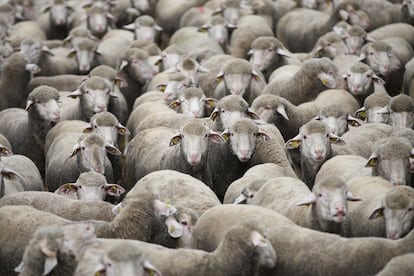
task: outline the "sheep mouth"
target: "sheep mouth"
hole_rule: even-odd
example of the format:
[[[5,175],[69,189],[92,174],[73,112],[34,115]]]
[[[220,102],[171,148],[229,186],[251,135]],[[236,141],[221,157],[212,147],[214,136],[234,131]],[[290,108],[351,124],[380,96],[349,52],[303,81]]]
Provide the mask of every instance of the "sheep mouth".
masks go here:
[[[346,213],[343,211],[338,211],[337,213],[333,215],[333,219],[338,222],[340,222],[344,221],[346,217]]]

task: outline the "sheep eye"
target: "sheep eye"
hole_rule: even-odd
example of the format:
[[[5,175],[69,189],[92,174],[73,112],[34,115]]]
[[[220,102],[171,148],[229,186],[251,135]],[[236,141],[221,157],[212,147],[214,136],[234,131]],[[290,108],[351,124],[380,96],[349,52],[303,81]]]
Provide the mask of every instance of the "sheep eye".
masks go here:
[[[304,134],[303,139],[306,139],[308,137],[305,135]]]
[[[85,150],[85,147],[81,147],[81,150]]]
[[[408,212],[411,212],[412,210],[411,206],[410,208],[407,209]]]
[[[320,193],[317,195],[320,197],[322,197],[322,194]]]
[[[8,172],[3,172],[2,175],[4,178],[9,179],[13,179],[14,177],[14,173]]]
[[[188,222],[186,221],[182,221],[181,224],[185,226],[189,225],[188,224]]]
[[[206,135],[203,137],[207,138],[208,136],[208,134],[204,134]]]

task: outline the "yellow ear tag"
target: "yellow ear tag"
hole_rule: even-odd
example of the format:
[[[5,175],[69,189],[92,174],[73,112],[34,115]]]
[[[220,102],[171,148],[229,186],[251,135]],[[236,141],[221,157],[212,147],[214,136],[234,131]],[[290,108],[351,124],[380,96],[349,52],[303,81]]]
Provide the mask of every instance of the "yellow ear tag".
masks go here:
[[[219,84],[223,79],[223,77],[222,76],[218,76],[217,78],[216,76],[216,84]]]
[[[159,85],[158,87],[159,91],[164,92],[165,92],[166,86],[167,85]]]
[[[356,114],[359,119],[365,120],[366,118],[366,111],[361,111]]]
[[[293,140],[289,142],[289,146],[295,149],[299,148],[300,146],[300,142],[297,140]]]

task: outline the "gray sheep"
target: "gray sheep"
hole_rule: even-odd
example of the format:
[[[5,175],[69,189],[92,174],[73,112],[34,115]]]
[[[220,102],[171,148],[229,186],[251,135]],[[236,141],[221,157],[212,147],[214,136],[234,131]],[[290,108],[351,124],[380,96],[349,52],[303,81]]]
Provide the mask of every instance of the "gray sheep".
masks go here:
[[[158,41],[158,33],[163,29],[159,26],[158,26],[153,17],[149,15],[142,15],[137,17],[133,23],[126,25],[123,26],[124,29],[130,30],[134,32],[134,39],[140,39],[152,42]]]
[[[376,111],[376,113],[381,114],[385,114],[388,118],[387,123],[396,128],[405,128],[403,127],[412,128],[414,125],[414,100],[410,96],[403,94],[399,94],[391,98],[387,105],[383,108]]]
[[[355,112],[355,116],[360,119],[365,121],[367,123],[388,123],[389,114],[382,112],[377,112],[384,109],[388,104],[391,98],[387,93],[381,92],[374,92],[365,99],[362,107]]]
[[[37,275],[70,275],[74,273],[76,269],[79,257],[74,249],[81,246],[81,244],[90,242],[95,239],[94,230],[92,227],[86,224],[70,224],[62,226],[49,226],[41,227],[35,231],[33,237],[25,248],[21,264],[14,270],[22,276]]]
[[[204,213],[199,219],[193,231],[193,247],[211,252],[215,249],[228,231],[235,225],[240,226],[247,222],[256,225],[262,225],[268,229],[268,237],[272,244],[277,250],[278,261],[272,275],[300,276],[333,275],[343,276],[352,274],[357,275],[373,275],[378,272],[394,257],[402,254],[414,252],[412,245],[414,235],[413,231],[402,239],[396,241],[380,238],[356,238],[348,239],[335,235],[312,230],[298,226],[284,216],[260,206],[228,204],[213,207]],[[264,273],[258,275],[270,275]],[[314,249],[317,244],[317,250]]]
[[[105,152],[116,155],[121,155],[120,151],[115,147],[105,142],[103,138],[97,134],[86,134],[80,133],[68,132],[60,135],[53,141],[46,156],[46,165],[45,183],[50,191],[55,191],[60,185],[71,182],[75,182],[79,175],[83,172],[92,170],[105,175],[109,183],[113,183],[113,175],[112,166]]]
[[[279,129],[286,141],[287,140],[294,137],[298,132],[301,126],[317,116],[321,119],[322,117],[321,110],[324,109],[328,112],[326,114],[332,114],[328,110],[337,108],[339,103],[341,106],[337,112],[341,112],[345,115],[343,123],[347,122],[351,124],[355,123],[355,119],[348,114],[353,114],[358,108],[358,103],[346,90],[336,89],[329,89],[322,92],[313,100],[296,106],[294,105],[284,98],[276,95],[266,94],[261,95],[254,100],[251,106],[252,110],[265,122],[275,124]],[[337,135],[341,135],[338,131]]]
[[[0,110],[2,110],[11,107],[24,107],[24,102],[28,94],[26,88],[27,85],[30,81],[33,74],[39,71],[39,67],[36,65],[28,62],[28,60],[20,53],[14,53],[5,60],[3,64],[0,80],[0,92],[1,99]]]
[[[25,155],[31,159],[37,166],[42,176],[44,176],[44,166],[45,158],[43,153],[46,133],[61,119],[60,109],[58,105],[59,95],[56,89],[48,86],[39,86],[30,93],[27,100],[26,110],[15,108],[6,109],[0,112],[0,119],[5,122],[13,122],[13,125],[4,124],[0,127],[0,131],[10,142],[15,153]]]
[[[414,260],[414,254],[412,253],[407,253],[409,254],[405,254],[398,256],[397,256],[390,260],[384,268],[377,274],[375,275],[380,276],[391,276],[396,275],[405,276],[409,276],[414,274],[414,270],[412,264]]]
[[[334,176],[328,176],[315,184],[311,192],[305,183],[296,178],[288,177],[279,177],[268,180],[255,194],[251,204],[265,207],[284,215],[300,226],[320,231],[339,234],[341,231],[342,223],[347,219],[348,211],[348,207],[347,200],[352,201],[357,201],[361,200],[350,192],[346,184],[341,178]]]
[[[174,213],[176,208],[159,201],[157,202],[154,197],[147,194],[141,194],[130,198],[128,201],[123,201],[123,206],[117,216],[110,222],[94,220],[84,221],[95,227],[96,236],[102,238],[135,239],[151,242],[159,234],[167,231],[163,221]],[[14,206],[4,206],[0,208],[0,225],[4,226],[1,231],[2,243],[3,247],[0,250],[0,254],[1,258],[0,263],[4,272],[11,271],[20,263],[25,247],[29,242],[35,230],[41,226],[62,225],[73,222],[56,215],[38,210],[29,206],[18,205]],[[12,231],[9,229],[19,229],[19,231]]]
[[[247,224],[242,224],[241,227],[236,227],[229,230],[223,241],[214,252],[209,253],[201,250],[187,249],[176,249],[172,250],[152,244],[139,241],[107,239],[99,239],[88,248],[83,258],[80,262],[77,270],[76,275],[90,275],[94,272],[95,265],[99,260],[99,256],[108,248],[118,247],[121,250],[126,247],[132,246],[135,252],[139,252],[146,256],[151,263],[165,276],[181,275],[186,276],[194,275],[237,276],[257,275],[259,271],[270,273],[274,271],[278,259],[276,251],[271,245],[267,238],[264,237],[264,231],[259,227]],[[153,268],[152,275],[159,275]]]
[[[285,78],[270,80],[264,89],[262,94],[271,94],[278,95],[285,98],[295,105],[297,105],[315,99],[320,92],[329,88],[337,88],[338,70],[331,60],[325,57],[326,58],[315,58],[307,60],[301,65],[296,73]],[[271,75],[273,75],[277,72],[283,74],[284,67],[280,67]]]
[[[406,63],[405,68],[404,76],[403,77],[402,92],[413,97],[414,95],[414,58],[413,58],[408,62]]]
[[[186,173],[196,178],[201,180],[208,185],[212,186],[211,174],[207,160],[210,145],[210,141],[216,143],[224,143],[224,138],[218,133],[213,131],[202,122],[195,119],[188,122],[178,131],[163,127],[151,128],[138,133],[129,143],[126,149],[126,153],[125,182],[124,186],[127,190],[131,189],[135,182],[147,174],[154,171],[162,169],[174,169],[180,172]]]

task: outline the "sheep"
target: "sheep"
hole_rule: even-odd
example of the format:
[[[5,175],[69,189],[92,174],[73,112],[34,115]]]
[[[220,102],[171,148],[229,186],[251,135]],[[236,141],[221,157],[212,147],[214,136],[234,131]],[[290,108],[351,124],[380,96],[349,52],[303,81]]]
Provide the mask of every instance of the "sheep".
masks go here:
[[[1,120],[13,122],[12,127],[4,124],[0,127],[0,131],[10,142],[15,153],[23,154],[30,158],[37,166],[42,176],[44,175],[44,156],[43,151],[46,134],[51,127],[59,121],[61,117],[58,104],[59,95],[56,89],[48,86],[39,86],[29,94],[27,99],[26,110],[18,108],[12,108],[6,109],[0,112],[0,116]],[[33,146],[35,142],[35,148]]]
[[[246,223],[267,227],[268,231],[268,237],[272,244],[277,250],[278,261],[274,271],[271,275],[309,275],[347,275],[351,274],[358,275],[373,275],[382,269],[390,259],[401,254],[413,252],[412,242],[414,237],[413,230],[404,238],[396,241],[380,238],[357,238],[347,239],[340,236],[308,229],[298,226],[284,216],[260,206],[229,204],[212,207],[199,218],[193,232],[193,247],[211,252],[214,250],[227,232],[235,225],[240,226]],[[314,249],[317,244],[317,250]]]
[[[68,1],[62,0],[53,0],[47,5],[43,6],[37,17],[36,21],[40,26],[43,31],[46,35],[47,39],[63,39],[66,35],[71,27],[70,22],[71,13],[75,10],[69,5],[68,6]]]
[[[40,41],[42,41],[46,40],[46,35],[43,31],[40,26],[36,21],[28,20],[26,21],[22,21],[15,24],[8,29],[8,35],[9,33],[8,40],[9,42],[12,47],[15,48],[19,47],[22,41],[28,37],[35,38]]]
[[[350,180],[359,176],[372,176],[373,172],[371,167],[367,167],[368,159],[358,155],[338,155],[330,158],[324,162],[318,171],[315,177],[315,183],[328,176],[336,176],[340,177],[343,181],[347,182]]]
[[[348,49],[343,40],[341,36],[336,33],[332,31],[320,36],[308,56],[314,58],[327,57],[333,60],[337,56],[344,55],[348,54]]]
[[[402,3],[401,16],[402,22],[404,22],[413,25],[414,21],[414,4],[412,1],[408,0],[404,0]]]
[[[394,23],[392,24],[388,24],[368,32],[368,36],[373,40],[376,41],[391,37],[398,37],[403,39],[410,43],[411,46],[414,47],[414,41],[413,37],[414,33],[414,27],[411,25],[404,23]]]
[[[370,21],[370,29],[373,30],[377,29],[382,26],[389,25],[393,23],[401,21],[401,4],[397,4],[389,3],[389,1],[379,0],[375,0],[368,3],[361,3],[361,8],[366,11],[369,17]]]
[[[70,30],[68,34],[63,40],[63,45],[65,46],[68,44],[75,48],[78,43],[78,41],[82,41],[82,38],[88,38],[94,40],[99,40],[95,36],[94,37],[88,28],[79,26],[80,27],[75,27]]]
[[[414,254],[410,253],[408,253],[398,256],[397,256],[391,259],[386,265],[377,275],[378,276],[390,276],[395,275],[408,276],[413,274],[414,272],[412,264],[414,256]]]
[[[380,177],[364,176],[351,179],[347,184],[351,192],[363,198],[362,202],[349,204],[349,220],[344,222],[344,231],[343,235],[350,237],[362,237],[369,236],[386,237],[392,239],[400,239],[409,233],[413,227],[412,218],[413,216],[410,210],[413,206],[414,193],[412,188],[408,186],[394,186],[388,181]],[[382,220],[377,218],[383,217]]]
[[[340,234],[342,223],[346,220],[348,211],[347,200],[354,201],[358,201],[362,199],[354,196],[348,189],[347,185],[341,178],[334,176],[328,176],[315,183],[311,192],[305,183],[296,178],[286,177],[279,177],[268,180],[255,194],[250,204],[262,206],[278,212],[286,216],[298,225],[320,231]]]
[[[93,133],[89,134],[76,133],[72,132],[68,132],[57,136],[51,145],[47,153],[45,165],[46,169],[45,178],[45,183],[50,191],[55,191],[60,185],[71,182],[75,182],[81,172],[90,171],[92,170],[105,175],[108,182],[113,183],[113,175],[112,166],[105,153],[106,151],[115,155],[121,155],[120,151],[115,147],[105,142],[101,136]],[[70,158],[76,156],[76,159]],[[64,168],[63,172],[61,168]]]
[[[322,109],[334,109],[339,105],[333,104],[334,102],[342,104],[339,110],[343,110],[343,113],[352,114],[357,110],[359,106],[357,101],[345,90],[339,89],[329,89],[323,91],[312,101],[295,106],[287,100],[277,95],[265,94],[258,96],[252,103],[251,108],[264,122],[275,124],[281,132],[286,141],[296,135],[302,125],[321,114],[320,113]],[[350,123],[356,121],[349,115],[344,118]],[[341,135],[338,131],[337,135]]]
[[[369,65],[373,70],[377,74],[385,80],[385,87],[391,96],[393,96],[400,93],[403,77],[405,64],[412,58],[414,54],[412,46],[404,39],[396,37],[389,37],[378,41],[367,43],[361,50],[360,59]]]
[[[272,36],[262,36],[257,38],[252,42],[248,55],[250,55],[249,61],[259,70],[261,71],[267,80],[268,80],[271,73],[280,66],[290,64],[296,61],[293,56],[284,46],[278,39]]]
[[[197,26],[201,32],[208,32],[210,38],[211,38],[216,42],[225,50],[227,46],[229,41],[230,34],[231,28],[232,30],[232,25],[226,22],[226,20],[223,16],[219,15],[212,15],[204,22],[206,23],[201,26]],[[196,7],[196,9],[198,13],[199,8]],[[187,11],[187,12],[191,12],[191,9]],[[208,10],[205,7],[204,10]],[[184,20],[184,17],[181,19]]]
[[[348,53],[354,55],[359,55],[361,49],[363,45],[367,42],[372,42],[373,40],[362,27],[358,25],[353,25],[355,26],[349,26],[349,27],[343,35],[343,39],[348,49]]]
[[[402,92],[406,94],[412,96],[410,97],[414,96],[414,58],[413,58],[408,62],[406,63],[405,67],[405,71],[403,77]]]
[[[382,138],[385,138],[389,136],[393,133],[394,129],[392,126],[382,123],[367,123],[363,124],[359,127],[351,129],[341,136],[341,139],[346,143],[332,145],[332,156],[339,155],[356,154],[368,159],[371,155],[371,148],[374,142]]]
[[[412,128],[414,125],[414,100],[410,96],[403,94],[399,94],[391,98],[387,105],[381,109],[377,110],[376,113],[382,114],[386,113],[388,118],[387,123],[396,128],[401,128],[405,127]]]
[[[154,42],[158,40],[157,36],[158,32],[162,31],[162,27],[158,26],[153,17],[149,15],[140,15],[142,16],[137,17],[133,23],[124,26],[123,28],[125,29],[134,31],[134,39],[142,39],[147,41]]]
[[[6,137],[2,134],[0,132],[0,157],[4,156],[8,156],[13,154],[12,149],[12,147],[10,143]]]
[[[148,61],[148,55],[144,50],[136,48],[130,48],[124,52],[121,56],[119,60],[118,76],[124,79],[128,85],[125,87],[121,87],[121,91],[124,95],[128,106],[128,110],[131,112],[134,100],[146,90],[142,88],[152,79],[152,78],[156,73]]]
[[[222,134],[228,143],[221,145],[213,145],[208,156],[208,163],[212,173],[213,189],[221,201],[223,198],[226,190],[230,183],[242,176],[248,168],[255,164],[269,162],[262,159],[273,157],[269,152],[274,153],[264,144],[259,144],[259,140],[266,141],[271,139],[267,130],[262,129],[252,120],[248,118],[242,118],[237,120],[228,128]],[[275,146],[275,151],[280,155],[280,159],[285,160],[283,157],[283,152],[278,151],[277,142],[283,140],[276,127],[273,134],[276,140],[270,148]],[[252,160],[256,148],[262,147],[267,149],[262,152]]]
[[[250,204],[255,194],[260,188],[268,179],[284,176],[293,177],[297,177],[295,173],[292,170],[290,166],[283,166],[279,164],[269,163],[264,163],[253,166],[246,171],[242,177],[232,182],[228,187],[225,193],[223,200],[224,204],[236,203],[238,204],[243,203]]]
[[[168,73],[175,73],[180,72],[186,77],[190,80],[190,84],[196,86],[198,85],[198,77],[201,72],[208,72],[208,69],[207,69],[200,65],[198,61],[196,60],[199,58],[188,56],[190,57],[185,57],[181,60],[174,66],[163,72]]]
[[[103,201],[107,195],[118,196],[122,195],[126,191],[122,186],[115,184],[108,184],[104,176],[100,174],[92,171],[81,173],[75,183],[67,183],[62,185],[56,189],[55,193],[81,200]]]
[[[116,30],[111,30],[102,38],[100,43],[98,46],[97,50],[100,54],[99,59],[99,63],[102,65],[106,65],[111,67],[116,68],[119,59],[124,52],[129,48],[129,44],[133,41],[133,34],[127,30],[123,30],[115,29]]]
[[[69,120],[77,120],[90,121],[91,117],[95,114],[100,112],[107,111],[110,97],[116,97],[116,94],[113,92],[112,87],[107,80],[102,77],[94,76],[83,81],[77,89],[68,94],[68,97],[78,99],[74,104],[68,104],[61,107],[61,115],[62,119]]]
[[[237,27],[233,32],[230,38],[229,48],[228,52],[235,57],[245,59],[252,43],[256,38],[263,36],[274,36],[272,29],[263,18],[258,15],[245,15],[240,18]]]
[[[79,86],[87,77],[83,75],[65,74],[60,74],[53,76],[36,76],[31,79],[27,86],[26,91],[31,91],[35,88],[42,85],[47,85],[55,88],[59,91],[72,91],[76,90]]]
[[[78,262],[76,254],[71,249],[78,247],[83,243],[87,244],[95,239],[94,229],[90,226],[86,224],[70,224],[62,226],[49,226],[41,227],[35,231],[33,237],[25,248],[21,264],[14,270],[22,276],[29,275],[70,275],[75,272]]]
[[[371,155],[368,159],[367,166],[372,167],[373,169],[372,173],[390,181],[394,185],[409,185],[411,181],[410,160],[412,157],[413,148],[411,143],[407,138],[401,137],[388,137],[377,140],[372,146],[371,151]]]
[[[123,206],[117,216],[111,222],[92,220],[84,221],[94,227],[96,236],[102,238],[135,239],[151,242],[156,235],[168,231],[162,221],[171,216],[177,209],[173,206],[168,206],[164,203],[147,194],[144,195],[138,195],[123,202]],[[9,206],[0,207],[0,222],[2,226],[1,235],[1,242],[3,246],[0,250],[1,261],[0,262],[3,271],[10,271],[19,264],[25,247],[29,242],[35,230],[41,226],[62,225],[74,222],[49,213],[41,211],[29,206],[19,205],[13,206]],[[18,231],[10,230],[12,229],[18,229]]]
[[[78,66],[78,70],[79,74],[85,74],[89,72],[93,68],[100,64],[99,61],[99,56],[100,54],[97,48],[98,46],[96,41],[92,39],[88,38],[79,38],[67,55],[67,57],[71,58],[75,58]]]
[[[274,267],[277,266],[278,259],[276,251],[265,237],[264,230],[249,224],[243,224],[239,227],[230,229],[223,241],[214,252],[209,253],[201,250],[187,249],[177,249],[171,250],[160,246],[139,241],[107,239],[99,239],[88,248],[79,264],[75,275],[91,275],[96,267],[95,264],[99,262],[99,257],[102,253],[111,248],[117,248],[117,250],[129,249],[134,252],[143,253],[159,272],[152,270],[151,275],[188,275],[216,275],[220,276],[225,275],[256,275],[260,271],[270,273],[274,271]],[[121,255],[118,251],[116,255]]]
[[[23,155],[15,154],[16,155],[5,156],[1,157],[0,161],[1,171],[1,178],[0,197],[9,194],[24,191],[44,191],[45,188],[42,177],[38,169],[31,159]]]
[[[0,88],[2,100],[1,99],[0,110],[2,110],[11,107],[23,107],[24,103],[22,102],[26,100],[28,94],[26,91],[26,87],[34,73],[39,71],[39,67],[36,65],[28,62],[24,56],[20,53],[14,53],[5,60],[3,65],[1,74],[0,79]]]
[[[24,191],[7,195],[0,199],[0,206],[13,205],[27,205],[42,211],[47,212],[72,221],[79,221],[91,219],[95,220],[110,221],[114,220],[115,214],[112,212],[116,205],[103,201],[95,201],[81,200],[70,198],[67,196],[49,192],[31,191]]]
[[[243,97],[247,102],[251,103],[257,96],[261,94],[264,87],[265,87],[266,83],[262,74],[254,68],[252,64],[245,60],[240,58],[230,58],[223,61],[217,74],[214,71],[206,73],[206,75],[200,75],[200,87],[207,95],[216,99],[220,99],[227,95],[232,94]],[[214,83],[214,79],[216,80],[214,85],[210,90],[211,83]],[[215,59],[211,59],[213,62]]]
[[[311,188],[313,187],[316,174],[324,162],[332,156],[331,144],[344,144],[344,140],[330,132],[329,128],[323,123],[317,120],[312,120],[305,124],[300,128],[297,136],[288,140],[285,145],[287,149],[291,150],[300,148],[300,156],[301,179]]]
[[[386,106],[387,106],[391,98],[387,93],[379,92],[375,92],[365,98],[363,106],[355,112],[355,116],[360,119],[365,121],[367,123],[388,123],[389,114],[381,112],[381,113],[376,112],[382,110]]]
[[[263,94],[271,94],[278,95],[285,98],[295,105],[297,105],[314,99],[319,93],[327,88],[336,88],[337,85],[338,71],[336,67],[331,60],[325,57],[326,58],[313,58],[306,61],[302,64],[297,72],[285,78],[278,80],[270,80],[263,90]],[[283,66],[277,69],[272,75],[276,72],[283,73]]]
[[[311,51],[319,37],[331,30],[337,22],[343,19],[347,19],[351,21],[351,25],[360,25],[365,29],[369,26],[369,22],[366,17],[366,13],[362,12],[360,7],[356,2],[346,1],[338,6],[333,13],[329,14],[324,12],[301,8],[290,11],[280,18],[276,31],[276,36],[291,52],[307,52]]]
[[[126,190],[130,190],[137,180],[149,173],[157,170],[166,169],[174,169],[180,172],[186,173],[196,178],[201,180],[208,185],[212,186],[211,173],[207,160],[209,141],[216,143],[224,143],[224,138],[218,133],[213,131],[203,123],[195,119],[188,122],[177,131],[163,127],[151,128],[138,133],[129,143],[126,149],[125,181],[124,186]]]
[[[181,46],[174,44],[170,44],[162,51],[161,56],[160,72],[168,69],[176,65],[179,61],[186,53],[182,48]]]
[[[349,126],[356,127],[360,126],[363,122],[352,116],[344,109],[342,105],[332,104],[333,105],[323,107],[320,111],[318,115],[315,119],[316,119],[326,124],[332,133],[338,136],[342,136],[346,132],[349,130]]]
[[[161,276],[162,274],[148,261],[148,257],[144,254],[136,250],[134,246],[127,244],[124,245],[120,244],[106,249],[85,251],[86,256],[83,256],[79,265],[76,269],[76,275],[90,275],[94,274],[117,275],[134,275],[139,276],[148,275]],[[93,261],[89,260],[90,256],[89,254],[93,255]],[[87,260],[86,263],[82,260]]]

